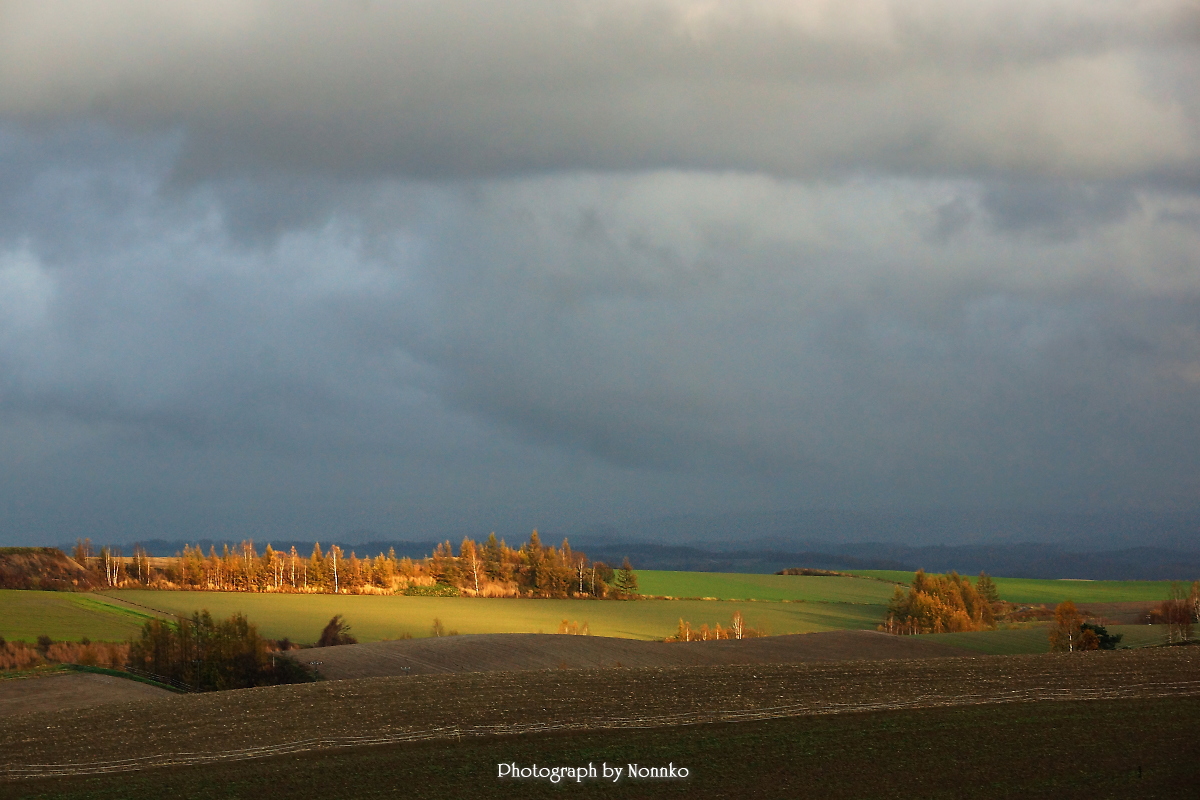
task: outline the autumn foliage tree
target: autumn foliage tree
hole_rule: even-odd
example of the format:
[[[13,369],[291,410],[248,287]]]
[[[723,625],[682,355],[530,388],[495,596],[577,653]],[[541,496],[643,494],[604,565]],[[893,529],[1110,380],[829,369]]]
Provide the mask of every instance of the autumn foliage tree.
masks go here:
[[[1068,600],[1056,605],[1054,622],[1049,631],[1049,637],[1051,650],[1057,652],[1074,652],[1086,649],[1099,649],[1099,639],[1094,632],[1088,631],[1091,635],[1091,639],[1095,639],[1095,647],[1092,641],[1082,642],[1084,632],[1082,628],[1083,619],[1072,601]]]
[[[895,634],[912,634],[988,630],[995,628],[993,601],[982,595],[970,581],[954,572],[941,576],[929,576],[922,570],[918,570],[908,591],[897,585],[888,608],[888,615],[882,629]],[[989,594],[994,594],[995,588],[985,574],[980,576],[980,582],[990,587]]]

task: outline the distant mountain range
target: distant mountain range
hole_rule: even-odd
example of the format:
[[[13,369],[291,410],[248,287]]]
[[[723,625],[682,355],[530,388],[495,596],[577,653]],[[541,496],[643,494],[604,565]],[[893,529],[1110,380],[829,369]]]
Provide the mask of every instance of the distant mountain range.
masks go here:
[[[1018,543],[914,546],[883,543],[805,542],[803,547],[787,548],[750,544],[734,549],[688,545],[670,545],[605,538],[579,538],[571,543],[592,558],[618,565],[627,556],[636,568],[695,571],[768,573],[791,567],[805,567],[834,570],[913,570],[921,568],[931,572],[955,571],[971,575],[986,571],[994,576],[1107,580],[1194,580],[1200,577],[1200,552],[1162,547],[1134,547],[1110,550],[1080,551],[1043,543]],[[433,541],[375,541],[338,545],[363,557],[394,548],[398,556],[425,557],[438,544]],[[140,543],[150,555],[169,556],[183,550],[184,541],[153,540]],[[287,551],[294,545],[305,556],[313,549],[313,541],[271,542],[274,548]],[[206,552],[214,545],[220,553],[225,542],[201,540],[197,544]],[[125,554],[133,553],[132,543],[122,549]],[[333,542],[322,542],[323,551]]]
[[[793,566],[835,570],[925,570],[931,572],[957,572],[974,575],[983,570],[994,576],[1058,579],[1127,580],[1194,580],[1200,577],[1200,553],[1153,547],[1100,551],[1078,552],[1040,543],[947,546],[937,545],[919,547],[877,543],[831,544],[794,551],[773,549],[709,550],[695,547],[629,543],[621,546],[579,547],[594,558],[617,561],[626,555],[639,568],[724,572],[773,572]]]

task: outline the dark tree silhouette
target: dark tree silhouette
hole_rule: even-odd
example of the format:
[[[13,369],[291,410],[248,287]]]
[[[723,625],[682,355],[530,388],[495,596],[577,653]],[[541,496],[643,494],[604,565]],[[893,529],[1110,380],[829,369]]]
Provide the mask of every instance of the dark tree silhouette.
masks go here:
[[[344,620],[341,615],[335,615],[323,629],[316,646],[321,647],[354,644],[358,642],[357,638],[350,634],[350,627]]]

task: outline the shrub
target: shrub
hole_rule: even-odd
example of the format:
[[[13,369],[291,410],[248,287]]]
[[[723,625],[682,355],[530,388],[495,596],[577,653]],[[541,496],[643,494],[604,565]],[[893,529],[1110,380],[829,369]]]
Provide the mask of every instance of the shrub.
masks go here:
[[[1124,634],[1109,634],[1105,627],[1091,623],[1082,623],[1080,627],[1081,633],[1081,640],[1084,645],[1081,649],[1115,650]],[[1091,646],[1094,639],[1095,647]]]
[[[11,670],[20,670],[29,669],[43,663],[43,659],[37,651],[23,642],[14,642],[0,645],[0,669]]]
[[[461,596],[461,592],[457,587],[446,584],[436,584],[432,586],[410,585],[404,590],[404,595],[409,596],[438,597],[454,597]]]
[[[341,615],[335,615],[323,629],[316,646],[321,647],[355,644],[359,641],[349,633],[350,627],[345,622]]]

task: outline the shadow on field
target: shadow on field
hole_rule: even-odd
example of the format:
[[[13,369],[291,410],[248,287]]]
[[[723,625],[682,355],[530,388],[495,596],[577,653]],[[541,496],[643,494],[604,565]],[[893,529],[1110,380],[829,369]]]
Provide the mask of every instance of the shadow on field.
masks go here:
[[[918,637],[900,637],[873,631],[847,630],[753,638],[668,643],[608,637],[547,634],[481,634],[378,642],[294,651],[289,655],[303,661],[319,661],[320,675],[333,680],[420,674],[623,667],[674,667],[749,664],[778,664],[864,660],[916,659],[961,656],[964,650]]]
[[[1200,698],[1019,704],[908,710],[653,730],[530,735],[461,741],[400,744],[298,754],[254,761],[156,769],[118,775],[0,782],[0,798],[115,799],[288,797],[292,800],[358,798],[537,798],[541,797],[704,798],[1052,798],[1056,800],[1100,797],[1193,798],[1200,778]],[[596,764],[688,767],[691,775],[687,780],[589,781],[555,786],[543,781],[498,779],[498,764],[551,766]]]

